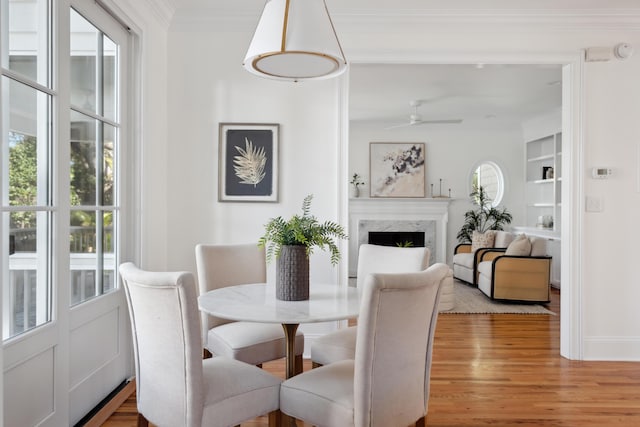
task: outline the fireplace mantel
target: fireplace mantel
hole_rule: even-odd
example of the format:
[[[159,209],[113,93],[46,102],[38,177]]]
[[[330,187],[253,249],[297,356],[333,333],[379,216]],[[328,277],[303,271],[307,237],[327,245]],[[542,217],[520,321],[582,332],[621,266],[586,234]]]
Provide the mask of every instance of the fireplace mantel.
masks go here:
[[[354,277],[357,270],[357,258],[358,248],[363,236],[358,236],[359,225],[360,221],[436,221],[436,232],[435,251],[431,255],[431,263],[438,262],[446,262],[446,251],[448,214],[449,206],[452,199],[448,198],[399,199],[395,198],[354,198],[349,201],[349,275]]]

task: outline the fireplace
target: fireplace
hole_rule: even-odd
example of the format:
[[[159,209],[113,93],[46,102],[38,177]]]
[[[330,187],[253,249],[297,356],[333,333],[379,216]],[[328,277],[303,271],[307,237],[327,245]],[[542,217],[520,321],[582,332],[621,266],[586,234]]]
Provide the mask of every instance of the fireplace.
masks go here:
[[[425,246],[425,233],[417,231],[370,231],[368,234],[368,243],[371,244],[386,246],[400,246],[423,247]]]
[[[354,278],[357,270],[358,249],[362,244],[370,243],[370,233],[410,233],[400,235],[399,240],[404,241],[415,233],[422,234],[422,244],[418,245],[414,240],[414,246],[423,246],[430,249],[430,264],[438,262],[446,262],[448,210],[451,199],[446,198],[438,199],[428,199],[359,198],[350,200],[349,207],[349,275]],[[391,238],[394,246],[398,239]]]

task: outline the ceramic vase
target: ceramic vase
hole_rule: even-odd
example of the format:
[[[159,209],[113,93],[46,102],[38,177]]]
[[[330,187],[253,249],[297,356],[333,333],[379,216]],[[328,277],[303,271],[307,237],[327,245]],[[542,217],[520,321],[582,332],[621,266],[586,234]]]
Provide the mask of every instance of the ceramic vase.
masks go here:
[[[276,298],[280,300],[289,301],[309,300],[309,259],[305,246],[297,245],[286,245],[281,248],[280,256],[277,258],[276,275]]]

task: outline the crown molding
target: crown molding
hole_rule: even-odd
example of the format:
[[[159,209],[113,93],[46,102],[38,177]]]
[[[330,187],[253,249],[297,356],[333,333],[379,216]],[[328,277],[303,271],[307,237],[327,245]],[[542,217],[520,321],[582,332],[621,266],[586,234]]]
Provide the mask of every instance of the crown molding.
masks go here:
[[[530,31],[532,27],[547,30],[569,31],[588,30],[640,30],[640,8],[634,9],[596,10],[592,9],[564,9],[560,10],[538,9],[517,10],[511,9],[437,9],[371,10],[341,9],[336,12],[331,12],[332,19],[341,32],[361,31],[365,27],[369,32],[373,28],[375,32],[399,29],[415,26],[428,25],[430,30],[450,30],[452,25],[464,25],[474,30],[495,30],[495,26],[508,29]],[[224,32],[242,32],[254,30],[261,10],[252,12],[215,8],[195,8],[187,10],[177,10],[171,24],[173,30],[188,31],[210,31],[213,26],[218,30]]]
[[[168,28],[169,27],[176,12],[177,8],[176,0],[143,0],[142,1],[146,5],[142,8],[149,9],[154,17],[164,26]],[[132,2],[135,0],[130,0]],[[136,0],[136,2],[141,0]]]

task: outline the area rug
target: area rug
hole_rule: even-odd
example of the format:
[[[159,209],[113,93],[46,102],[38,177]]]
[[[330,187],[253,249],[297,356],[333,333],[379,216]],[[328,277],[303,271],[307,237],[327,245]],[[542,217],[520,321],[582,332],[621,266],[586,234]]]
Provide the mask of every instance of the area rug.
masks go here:
[[[507,303],[491,300],[478,289],[455,280],[454,284],[455,300],[455,306],[452,310],[439,312],[443,314],[540,314],[553,315],[557,314],[538,304],[521,304]]]

